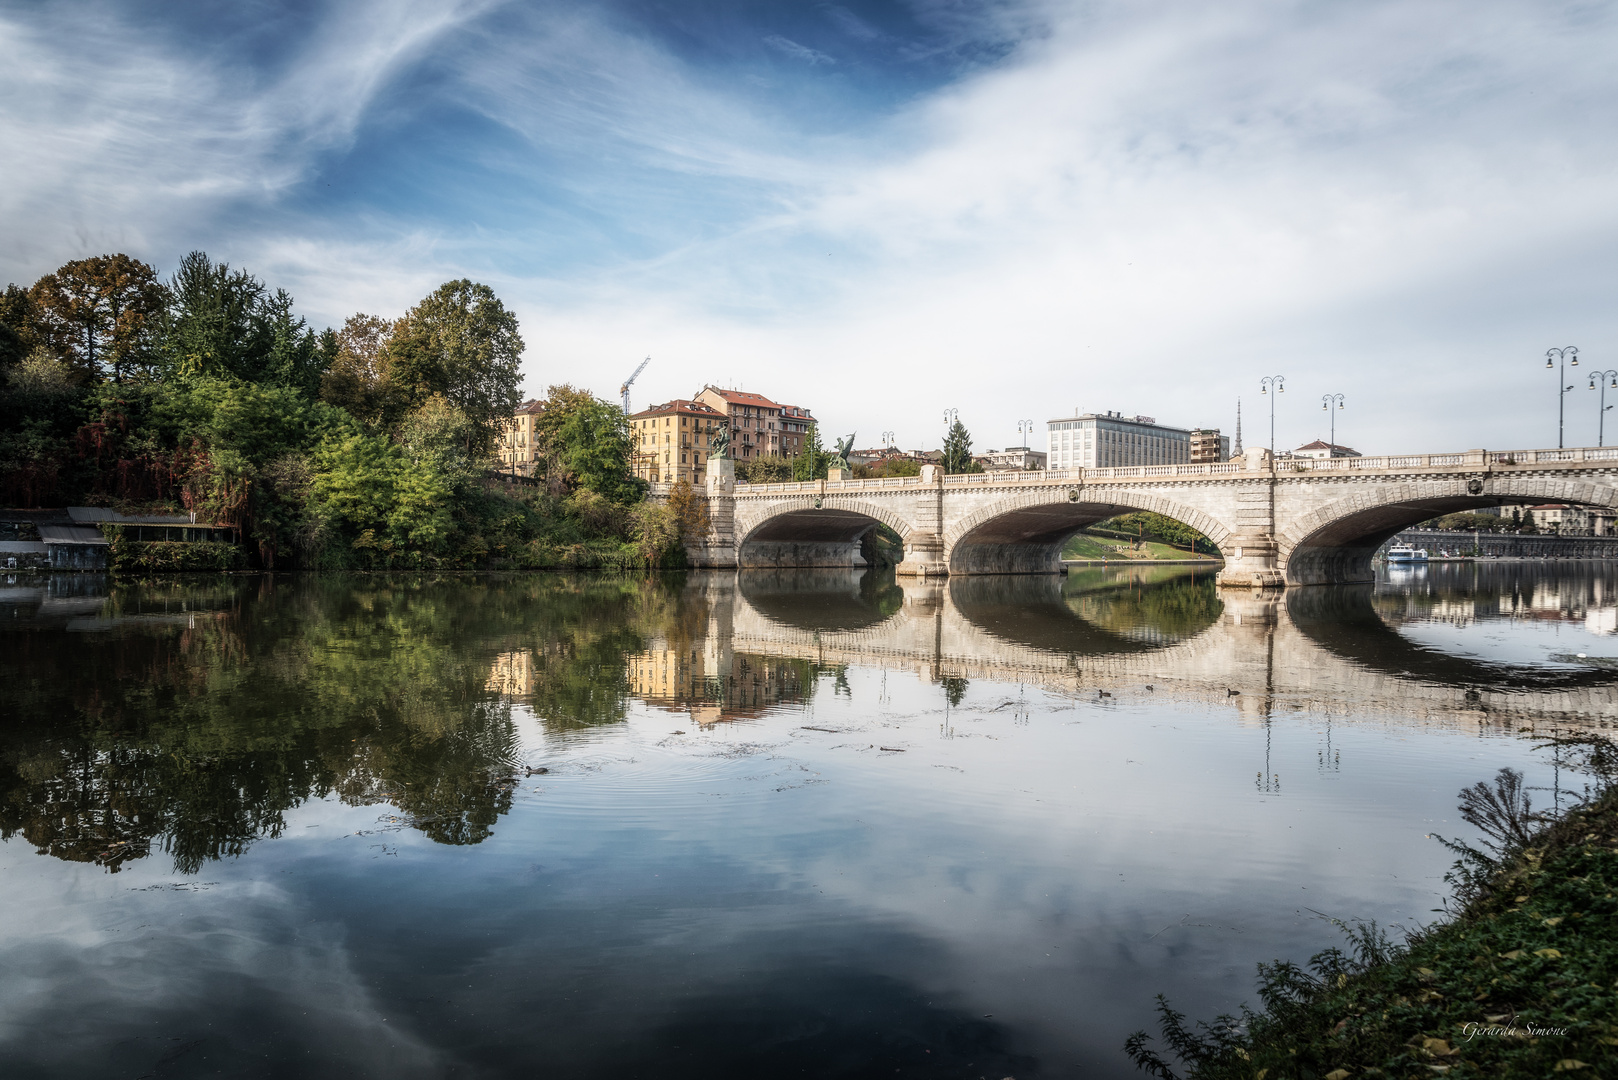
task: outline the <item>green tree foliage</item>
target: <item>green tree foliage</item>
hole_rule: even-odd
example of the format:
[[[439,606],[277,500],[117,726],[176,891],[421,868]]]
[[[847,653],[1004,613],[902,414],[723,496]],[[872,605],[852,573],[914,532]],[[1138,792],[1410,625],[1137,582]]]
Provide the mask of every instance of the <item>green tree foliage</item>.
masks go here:
[[[26,358],[0,372],[0,460],[0,498],[16,506],[46,506],[59,488],[68,465],[63,452],[64,437],[80,420],[82,391],[77,382],[77,373],[46,347],[36,347]]]
[[[1423,523],[1417,527],[1456,531],[1499,532],[1510,526],[1510,519],[1497,516],[1478,513],[1461,512],[1442,516]]]
[[[155,325],[164,308],[166,293],[151,267],[122,253],[73,261],[39,279],[30,290],[32,322],[41,340],[79,372],[82,380],[91,382],[106,375],[118,383],[148,372],[153,358],[152,338]]]
[[[1092,528],[1101,533],[1114,532],[1149,540],[1157,540],[1211,555],[1219,555],[1218,546],[1203,534],[1178,520],[1150,512],[1136,512],[1099,522]]]
[[[627,419],[618,405],[598,400],[587,392],[565,384],[549,387],[546,408],[535,420],[535,437],[541,472],[558,492],[570,492],[583,487],[621,504],[639,500],[645,489],[630,474],[629,467],[634,441]]]
[[[868,465],[855,465],[853,471],[857,478],[913,477],[920,475],[921,464],[912,458],[895,456],[884,458]]]
[[[792,460],[793,468],[791,479],[799,481],[826,479],[832,454],[824,449],[818,430],[818,425],[811,423],[800,454]]]
[[[736,463],[736,476],[739,481],[749,483],[777,483],[794,479],[795,460],[777,455],[768,455]]]
[[[335,335],[317,333],[292,312],[293,299],[283,290],[271,291],[245,270],[233,270],[225,263],[213,263],[206,254],[195,250],[184,257],[168,286],[169,302],[162,325],[162,351],[169,370],[182,377],[234,378],[241,381],[272,383],[288,387],[310,397],[318,393],[323,372],[334,359],[337,345]]]
[[[38,330],[34,303],[30,291],[12,283],[0,295],[0,374],[21,361],[31,352],[43,343]]]
[[[336,336],[336,347],[332,362],[322,378],[320,394],[322,400],[342,408],[373,430],[390,426],[401,403],[393,392],[388,359],[388,345],[396,324],[390,320],[362,313],[350,316]]]
[[[971,450],[972,440],[970,434],[962,422],[957,419],[948,431],[943,448],[943,466],[946,473],[953,474],[982,471],[973,463]]]
[[[479,455],[487,455],[520,400],[520,361],[524,348],[516,319],[487,286],[463,279],[445,283],[413,308],[395,330],[388,347],[391,382],[412,407],[439,393],[473,422],[479,440],[467,449]]]
[[[318,469],[311,488],[316,512],[340,530],[355,550],[371,550],[402,565],[422,562],[422,558],[440,554],[451,530],[450,487],[430,466],[412,461],[398,444],[382,436],[354,434],[327,440],[316,453]]]
[[[690,522],[661,508],[636,509],[646,489],[629,475],[631,437],[619,408],[568,386],[557,388],[540,437],[549,489],[541,492],[489,477],[489,455],[516,402],[522,342],[515,319],[487,287],[467,281],[448,282],[398,319],[356,314],[339,332],[315,330],[294,312],[292,298],[242,270],[192,251],[163,285],[151,269],[122,254],[72,262],[26,289],[13,285],[0,295],[0,500],[21,505],[97,504],[147,512],[187,511],[236,529],[254,566],[630,567],[678,562],[679,544],[669,538]],[[151,573],[171,557],[155,555],[125,562]]]

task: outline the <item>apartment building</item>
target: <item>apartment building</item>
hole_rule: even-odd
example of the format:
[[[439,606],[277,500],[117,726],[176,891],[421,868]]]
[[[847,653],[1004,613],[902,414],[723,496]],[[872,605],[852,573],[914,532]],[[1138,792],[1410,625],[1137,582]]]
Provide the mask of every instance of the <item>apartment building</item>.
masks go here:
[[[1106,468],[1139,465],[1158,465],[1190,463],[1192,431],[1160,425],[1153,417],[1137,415],[1129,418],[1113,411],[1100,414],[1081,414],[1047,421],[1049,468],[1083,467]],[[1228,457],[1228,441],[1220,437],[1222,452]]]
[[[497,441],[496,454],[504,470],[530,476],[534,472],[537,455],[535,444],[535,426],[539,417],[547,407],[545,402],[531,399],[520,404],[514,412],[512,418]]]
[[[807,440],[809,428],[815,421],[808,409],[793,405],[779,404],[761,395],[706,385],[694,400],[716,410],[729,421],[731,433],[730,456],[738,461],[767,456],[793,457],[801,452]]]
[[[1190,436],[1190,463],[1211,463],[1228,461],[1230,457],[1231,447],[1229,438],[1221,435],[1219,429],[1192,429]]]
[[[634,475],[653,483],[672,483],[684,479],[698,486],[703,485],[708,453],[714,433],[724,422],[724,414],[701,401],[676,399],[638,412],[629,418],[633,447],[631,466]]]

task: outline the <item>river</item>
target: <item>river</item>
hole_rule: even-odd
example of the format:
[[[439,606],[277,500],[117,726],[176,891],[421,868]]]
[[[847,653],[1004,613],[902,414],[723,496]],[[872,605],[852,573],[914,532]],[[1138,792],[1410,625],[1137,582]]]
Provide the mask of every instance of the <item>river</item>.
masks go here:
[[[0,577],[0,1076],[15,1077],[876,1077],[1131,1077],[1122,1040],[1153,1021],[1154,994],[1203,1019],[1252,1000],[1257,962],[1306,956],[1342,939],[1333,919],[1412,927],[1437,918],[1451,857],[1431,835],[1474,836],[1455,814],[1456,791],[1508,765],[1526,770],[1541,804],[1578,785],[1532,737],[1560,727],[1609,728],[1618,720],[1618,570],[1604,563],[1496,563],[1401,570],[1371,586],[1264,594],[1220,591],[1199,567],[1094,567],[1062,577],[899,582],[876,571],[697,573],[647,580],[581,576],[191,577],[130,584],[95,576]]]

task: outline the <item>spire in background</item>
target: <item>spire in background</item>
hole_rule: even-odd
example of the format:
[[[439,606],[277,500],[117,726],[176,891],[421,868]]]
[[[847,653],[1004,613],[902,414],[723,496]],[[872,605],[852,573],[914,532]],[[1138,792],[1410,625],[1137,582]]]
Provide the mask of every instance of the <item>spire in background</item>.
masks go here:
[[[1232,458],[1243,456],[1241,425],[1241,402],[1239,397],[1237,401],[1235,436],[1232,451]]]

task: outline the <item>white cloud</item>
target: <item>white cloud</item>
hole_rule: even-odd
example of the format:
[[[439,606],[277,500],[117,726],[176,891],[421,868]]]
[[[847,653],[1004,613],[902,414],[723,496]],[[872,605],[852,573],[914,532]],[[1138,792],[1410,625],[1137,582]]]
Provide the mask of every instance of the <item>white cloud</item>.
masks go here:
[[[553,339],[556,355],[655,353],[673,358],[646,392],[656,398],[732,373],[753,388],[810,404],[838,430],[898,428],[906,445],[936,438],[940,408],[961,406],[986,446],[1011,440],[1016,419],[1086,408],[1149,412],[1171,422],[1231,425],[1235,396],[1249,397],[1248,440],[1253,441],[1258,375],[1287,372],[1292,393],[1278,417],[1278,442],[1314,438],[1319,392],[1348,391],[1338,435],[1373,450],[1544,444],[1553,436],[1555,393],[1532,362],[1548,343],[1611,343],[1612,236],[1613,121],[1601,108],[1615,81],[1601,59],[1614,45],[1611,21],[1576,24],[1550,8],[1432,3],[1343,8],[1261,3],[1235,11],[1197,7],[1105,10],[1062,24],[1012,62],[919,103],[892,122],[892,151],[851,143],[774,217],[640,268],[647,275],[626,290],[624,274],[596,281],[600,295],[541,310],[538,343]],[[1594,436],[1594,415],[1569,428],[1573,442]]]
[[[535,161],[474,160],[498,194],[532,200],[534,224],[489,228],[478,205],[434,205],[431,225],[395,207],[360,220],[317,220],[270,213],[229,230],[231,259],[291,288],[318,322],[338,322],[349,310],[400,311],[439,280],[462,274],[490,282],[523,315],[531,389],[569,379],[609,396],[639,356],[654,355],[636,401],[686,394],[706,381],[732,381],[811,406],[837,430],[897,430],[907,446],[937,441],[940,409],[959,406],[984,447],[1012,441],[1016,421],[1079,408],[1148,412],[1170,422],[1231,426],[1234,398],[1246,397],[1251,442],[1259,374],[1288,374],[1279,441],[1314,438],[1319,392],[1348,392],[1338,438],[1369,450],[1541,445],[1554,437],[1555,390],[1533,363],[1549,344],[1577,343],[1595,361],[1616,345],[1614,235],[1614,14],[1591,6],[1426,0],[1344,5],[1257,0],[1246,4],[934,5],[921,10],[947,44],[893,45],[896,53],[1018,43],[1006,58],[893,110],[829,129],[813,103],[796,113],[745,79],[690,65],[645,32],[578,9],[503,10],[495,21],[465,7],[427,7],[430,16],[357,14],[245,98],[227,93],[228,74],[165,47],[91,35],[84,54],[113,57],[93,91],[59,77],[68,60],[39,27],[5,26],[11,54],[37,58],[1,78],[6,98],[39,97],[44,109],[0,112],[0,139],[38,148],[0,202],[16,229],[14,266],[53,265],[67,253],[124,245],[213,246],[207,234],[177,242],[192,209],[231,201],[273,209],[277,194],[305,177],[317,152],[355,137],[393,73],[430,58],[442,94],[516,133]],[[1593,438],[1595,405],[1570,415],[1570,441]]]
[[[0,186],[0,208],[11,244],[4,269],[12,273],[111,249],[147,250],[167,245],[184,226],[208,228],[223,208],[270,201],[307,175],[315,155],[346,143],[379,87],[438,35],[475,11],[475,5],[444,0],[348,5],[308,28],[308,43],[284,69],[265,75],[221,55],[199,55],[130,22],[116,4],[35,9],[29,18],[0,16],[0,46],[10,59],[0,73],[0,142],[8,151],[7,182]]]

